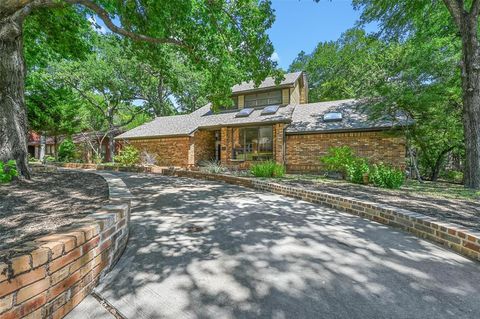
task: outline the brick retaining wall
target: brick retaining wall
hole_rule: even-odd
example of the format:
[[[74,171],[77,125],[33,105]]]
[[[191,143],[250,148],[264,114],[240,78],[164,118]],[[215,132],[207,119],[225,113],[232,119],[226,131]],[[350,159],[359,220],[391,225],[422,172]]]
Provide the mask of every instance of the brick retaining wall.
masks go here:
[[[395,207],[350,197],[339,196],[312,190],[305,189],[268,181],[251,178],[247,178],[188,171],[171,171],[164,173],[181,177],[199,178],[201,179],[221,181],[233,184],[271,192],[323,205],[375,221],[384,224],[407,231],[419,237],[427,239],[444,245],[465,256],[475,260],[480,261],[480,232],[463,227],[459,225],[440,221],[432,217]]]
[[[109,187],[109,203],[96,212],[89,216],[91,221],[69,227],[67,231],[42,237],[37,239],[26,247],[16,247],[8,251],[0,252],[0,256],[12,256],[4,259],[0,263],[0,319],[27,318],[62,318],[89,294],[102,276],[110,270],[122,254],[128,242],[131,195],[122,180],[109,173],[97,173],[105,178]],[[29,252],[15,253],[19,249]]]

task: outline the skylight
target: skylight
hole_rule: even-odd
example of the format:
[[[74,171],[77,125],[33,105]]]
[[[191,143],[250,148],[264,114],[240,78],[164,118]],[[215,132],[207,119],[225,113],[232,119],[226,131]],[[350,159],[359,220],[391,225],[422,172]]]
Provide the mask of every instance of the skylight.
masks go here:
[[[279,105],[271,105],[266,107],[262,110],[261,115],[268,115],[275,114],[278,110],[279,109]]]
[[[235,116],[236,117],[247,117],[252,113],[254,109],[252,108],[244,108],[240,110]]]
[[[325,114],[324,113],[323,118],[324,122],[329,122],[342,121],[343,118],[342,113],[338,112],[330,112]]]

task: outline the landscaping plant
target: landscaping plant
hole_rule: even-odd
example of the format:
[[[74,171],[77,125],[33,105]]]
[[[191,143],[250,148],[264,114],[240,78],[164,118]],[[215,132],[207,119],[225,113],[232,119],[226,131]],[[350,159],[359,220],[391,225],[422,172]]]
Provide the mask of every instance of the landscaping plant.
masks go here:
[[[282,165],[275,162],[271,160],[269,160],[252,165],[250,169],[251,173],[256,177],[283,177],[285,174],[285,167]]]
[[[367,161],[363,158],[356,158],[352,163],[347,165],[346,168],[347,179],[352,182],[358,184],[364,184],[369,183],[365,180],[365,176],[368,176],[370,171],[370,166],[369,166]]]
[[[379,163],[381,164],[374,164],[370,170],[369,179],[375,187],[376,186],[386,188],[395,189],[400,188],[403,184],[405,180],[405,176],[402,170],[395,168],[391,166]]]
[[[203,171],[214,174],[218,174],[222,173],[226,171],[226,168],[219,164],[218,162],[214,161],[208,161],[206,162],[205,162],[204,166],[202,169]]]
[[[60,145],[59,147],[58,154],[59,161],[66,162],[70,162],[74,160],[75,159],[76,151],[76,147],[72,140],[70,139],[65,139]]]
[[[138,150],[134,147],[130,145],[127,145],[120,150],[119,154],[114,157],[115,161],[119,164],[123,166],[133,166],[139,162],[140,160],[140,154]]]
[[[0,161],[0,183],[7,183],[11,181],[14,177],[18,176],[18,172],[16,169],[16,164],[15,160],[10,160],[6,162],[4,162]]]
[[[343,146],[339,147],[332,147],[328,149],[328,154],[320,158],[320,160],[325,166],[326,170],[330,171],[339,172],[342,176],[343,179],[347,179],[348,175],[348,171],[355,163],[358,159],[353,153],[352,149],[347,146]]]

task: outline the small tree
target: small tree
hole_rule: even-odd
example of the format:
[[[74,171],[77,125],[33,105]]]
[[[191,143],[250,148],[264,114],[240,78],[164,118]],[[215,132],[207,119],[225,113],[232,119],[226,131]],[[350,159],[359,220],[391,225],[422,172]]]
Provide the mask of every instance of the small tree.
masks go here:
[[[66,162],[71,161],[75,158],[76,152],[76,147],[72,140],[73,139],[67,138],[69,139],[66,139],[60,144],[58,152],[58,157],[60,161]]]

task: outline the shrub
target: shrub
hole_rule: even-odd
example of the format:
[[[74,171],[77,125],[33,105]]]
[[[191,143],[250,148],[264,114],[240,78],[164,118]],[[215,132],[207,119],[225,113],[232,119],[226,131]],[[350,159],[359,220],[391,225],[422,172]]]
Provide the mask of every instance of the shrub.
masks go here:
[[[0,162],[0,183],[5,183],[9,182],[16,176],[18,176],[18,172],[16,169],[16,164],[15,160],[10,160],[6,162],[5,163],[1,161]]]
[[[348,168],[352,166],[357,159],[350,147],[346,146],[339,147],[332,147],[328,149],[328,154],[320,158],[320,161],[324,164],[326,169],[330,171],[333,171],[341,173],[343,178],[346,179],[348,175],[347,172]]]
[[[140,159],[139,152],[136,148],[130,145],[124,147],[120,150],[119,154],[114,157],[115,161],[119,163],[120,165],[125,166],[133,166],[138,163]]]
[[[462,183],[463,179],[463,172],[454,170],[449,170],[447,171],[446,171],[441,175],[446,181],[454,183]]]
[[[55,162],[56,160],[54,156],[49,155],[45,155],[44,158],[44,162]]]
[[[285,170],[284,166],[275,162],[270,160],[271,161],[266,161],[255,164],[251,166],[250,170],[252,174],[256,177],[283,177],[285,174]]]
[[[369,174],[370,170],[370,167],[365,159],[361,158],[356,158],[352,163],[347,165],[346,170],[347,179],[353,183],[362,184],[364,183],[364,176]]]
[[[220,165],[218,162],[214,161],[208,161],[204,163],[202,163],[204,166],[200,169],[205,172],[214,174],[218,174],[222,173],[226,171],[226,168]]]
[[[66,139],[60,144],[58,152],[58,157],[59,161],[65,162],[69,162],[74,160],[75,159],[76,151],[76,147],[72,140],[70,139]]]
[[[403,185],[405,177],[403,172],[399,169],[387,165],[381,164],[374,164],[371,170],[369,175],[369,179],[375,186],[393,189],[399,188]]]

